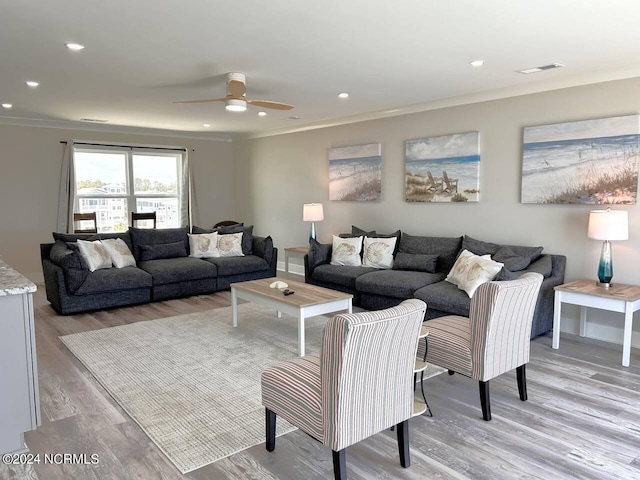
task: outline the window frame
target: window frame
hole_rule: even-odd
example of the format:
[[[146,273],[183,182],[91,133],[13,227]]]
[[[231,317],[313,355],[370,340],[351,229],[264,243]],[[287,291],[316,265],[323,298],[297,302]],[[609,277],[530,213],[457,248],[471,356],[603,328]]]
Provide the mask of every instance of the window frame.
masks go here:
[[[73,152],[74,186],[73,212],[80,212],[80,204],[82,199],[97,200],[99,206],[101,200],[123,199],[127,207],[126,226],[131,224],[130,213],[137,211],[137,200],[175,199],[178,206],[178,226],[182,223],[180,216],[182,194],[181,190],[183,183],[183,152],[175,149],[167,150],[160,148],[147,148],[108,146],[74,145]],[[76,164],[76,153],[109,154],[123,154],[125,164],[125,187],[126,193],[81,194],[77,193]],[[159,192],[135,193],[134,156],[161,156],[175,159],[175,171],[176,193]],[[97,208],[97,212],[103,211]],[[97,228],[100,232],[100,224]],[[107,206],[112,207],[108,202]],[[110,211],[108,207],[105,211]]]

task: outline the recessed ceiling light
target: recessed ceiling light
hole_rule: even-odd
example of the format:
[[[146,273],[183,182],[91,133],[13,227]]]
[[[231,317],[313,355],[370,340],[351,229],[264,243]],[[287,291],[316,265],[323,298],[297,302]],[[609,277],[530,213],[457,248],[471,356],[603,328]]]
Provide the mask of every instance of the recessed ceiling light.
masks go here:
[[[66,43],[65,46],[69,49],[75,51],[79,51],[84,49],[86,47],[82,45],[77,43],[71,43],[73,42],[69,43]]]
[[[33,81],[25,81],[26,85],[32,88],[35,88],[39,86],[39,82]]]
[[[477,59],[479,60],[470,61],[470,65],[475,67],[479,67],[484,65],[484,60]]]
[[[338,94],[338,97],[342,99],[345,99],[349,97],[349,94],[345,92]]]
[[[9,103],[4,103],[3,102],[2,107],[6,109],[11,109],[13,105]]]
[[[211,126],[210,125],[209,123],[203,123],[203,127],[207,128]]]
[[[267,112],[263,111],[259,111],[258,113],[258,117],[259,116],[263,117],[267,115]]]
[[[529,68],[521,70],[517,70],[516,73],[527,74],[536,73],[547,70],[564,67],[565,65],[557,63],[552,63],[554,64],[545,65],[537,67]]]

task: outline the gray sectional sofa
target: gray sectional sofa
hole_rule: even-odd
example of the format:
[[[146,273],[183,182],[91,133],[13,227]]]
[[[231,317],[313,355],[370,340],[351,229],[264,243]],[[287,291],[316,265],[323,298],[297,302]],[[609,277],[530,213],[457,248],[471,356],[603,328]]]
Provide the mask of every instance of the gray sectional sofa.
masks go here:
[[[502,255],[500,261],[506,264],[495,280],[506,280],[516,278],[526,272],[538,272],[544,276],[535,311],[531,338],[548,332],[552,328],[554,287],[564,282],[566,256],[560,255],[542,254],[542,247],[511,246],[480,241],[468,236],[451,238],[418,236],[397,232],[391,235],[399,238],[394,269],[383,270],[358,266],[330,265],[332,245],[311,241],[309,254],[305,258],[305,282],[353,294],[355,304],[369,310],[377,310],[396,305],[408,298],[417,298],[427,302],[426,320],[450,314],[469,316],[470,299],[466,292],[444,280],[453,266],[459,253],[465,249],[477,255]],[[351,235],[377,236],[376,232],[365,232],[354,227]]]
[[[41,244],[41,255],[47,298],[58,313],[67,314],[136,304],[215,292],[229,288],[231,283],[276,276],[277,252],[270,237],[259,237],[252,234],[253,227],[239,225],[229,228],[225,233],[243,232],[242,243],[243,256],[233,257],[197,258],[189,257],[188,228],[164,229],[143,229],[131,228],[125,233],[76,235],[59,233],[53,233],[55,243]],[[136,260],[136,266],[102,269],[90,273],[77,248],[77,239],[93,240],[119,237],[126,243]],[[194,233],[207,233],[213,230],[194,227]]]

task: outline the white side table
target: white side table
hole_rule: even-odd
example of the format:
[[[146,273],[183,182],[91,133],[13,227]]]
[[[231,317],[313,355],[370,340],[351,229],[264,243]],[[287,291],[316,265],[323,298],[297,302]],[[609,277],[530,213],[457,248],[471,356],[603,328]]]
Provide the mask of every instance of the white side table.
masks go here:
[[[640,286],[614,284],[607,289],[593,280],[578,280],[555,287],[553,333],[552,348],[559,349],[561,310],[562,302],[581,306],[580,321],[580,336],[586,336],[587,307],[597,308],[614,312],[624,313],[624,328],[622,366],[628,367],[630,363],[631,344],[633,317],[633,313],[640,309]]]
[[[289,257],[292,256],[303,258],[309,251],[309,246],[302,246],[300,247],[287,247],[284,249],[285,255],[285,272],[289,274]]]

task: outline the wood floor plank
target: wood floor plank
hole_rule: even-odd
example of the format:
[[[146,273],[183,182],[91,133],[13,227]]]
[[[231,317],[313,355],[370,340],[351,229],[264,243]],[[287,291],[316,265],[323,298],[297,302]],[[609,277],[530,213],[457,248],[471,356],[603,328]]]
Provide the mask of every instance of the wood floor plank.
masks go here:
[[[640,351],[632,349],[630,368],[620,366],[622,347],[562,333],[560,350],[552,350],[550,334],[533,340],[527,374],[529,402],[519,401],[514,371],[491,381],[492,422],[482,421],[477,382],[460,376],[439,375],[424,382],[434,417],[421,416],[410,420],[411,467],[405,470],[399,465],[396,432],[385,431],[347,449],[347,467],[350,479],[461,479],[486,480],[519,478],[536,479],[567,479],[640,478]],[[57,336],[230,306],[230,294],[226,292],[68,316],[58,316],[48,304],[42,285],[34,297],[34,305],[43,425],[24,437],[32,453],[98,453],[100,465],[66,465],[0,466],[0,479],[92,480],[121,479],[203,480],[208,479],[324,479],[333,477],[331,451],[299,430],[277,438],[275,452],[267,452],[262,443],[183,476],[140,428],[105,391],[77,359],[66,348]],[[291,275],[282,278],[299,280],[299,276]]]

